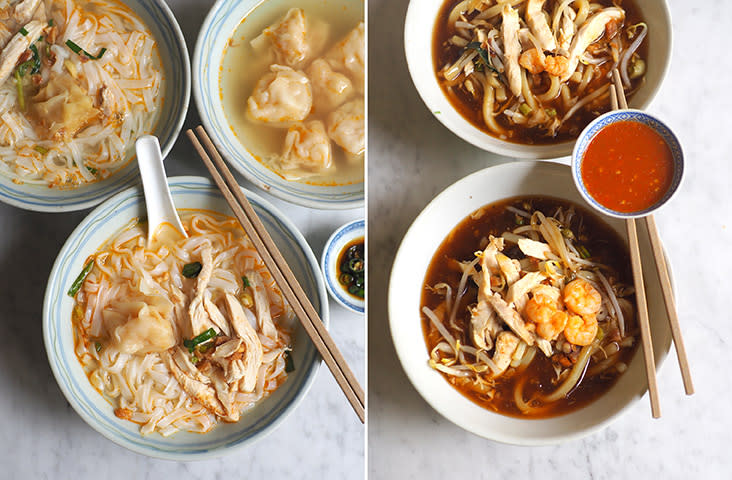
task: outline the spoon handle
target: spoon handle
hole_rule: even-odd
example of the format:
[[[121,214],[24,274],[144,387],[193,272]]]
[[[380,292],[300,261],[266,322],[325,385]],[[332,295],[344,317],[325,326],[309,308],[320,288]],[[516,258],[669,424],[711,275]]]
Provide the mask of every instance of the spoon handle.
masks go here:
[[[142,181],[148,217],[148,243],[152,242],[153,237],[162,224],[167,223],[176,228],[185,237],[185,231],[181,223],[171,197],[163,164],[163,160],[158,140],[155,136],[145,135],[137,139],[136,144],[137,159]]]

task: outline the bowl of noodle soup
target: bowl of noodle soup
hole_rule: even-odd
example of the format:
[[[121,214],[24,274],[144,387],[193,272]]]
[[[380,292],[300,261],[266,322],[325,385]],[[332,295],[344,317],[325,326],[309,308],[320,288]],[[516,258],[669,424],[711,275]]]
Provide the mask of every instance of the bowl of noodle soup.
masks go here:
[[[0,176],[0,201],[29,210],[52,212],[72,211],[91,207],[134,183],[138,176],[134,153],[134,140],[143,133],[159,137],[164,156],[171,150],[184,121],[190,99],[190,71],[188,51],[180,28],[165,1],[119,0],[96,0],[91,2],[43,0],[27,24],[24,18],[10,19],[0,46],[4,46],[8,38],[25,49],[14,68],[0,79]],[[37,40],[18,43],[29,27],[39,32]]]
[[[441,123],[462,139],[486,151],[517,158],[547,159],[571,155],[575,138],[590,121],[610,109],[609,90],[612,67],[619,67],[630,108],[645,109],[650,105],[661,87],[669,68],[672,49],[671,18],[666,0],[624,1],[596,0],[529,2],[518,0],[506,2],[484,2],[468,0],[425,0],[410,2],[405,21],[404,37],[406,58],[412,80],[423,102]],[[529,5],[538,6],[539,12],[532,17],[527,12]]]
[[[286,308],[285,320],[275,319],[277,312],[276,290],[267,289],[280,339],[288,345],[272,354],[272,346],[264,345],[265,363],[269,361],[278,378],[269,377],[266,383],[250,387],[257,398],[248,399],[244,393],[235,399],[236,418],[219,419],[204,410],[183,393],[178,396],[189,400],[176,401],[172,412],[168,407],[169,394],[178,395],[176,378],[167,376],[165,364],[158,361],[156,353],[124,357],[123,348],[103,340],[85,341],[87,332],[79,329],[75,315],[75,299],[68,295],[68,290],[89,259],[119,246],[137,234],[140,226],[130,227],[146,214],[141,187],[131,187],[110,198],[90,213],[71,235],[62,249],[51,272],[44,303],[44,338],[49,361],[58,383],[70,404],[89,425],[114,442],[133,451],[154,457],[178,460],[189,460],[215,457],[250,444],[270,432],[292,412],[303,398],[313,382],[319,363],[317,351]],[[329,323],[327,295],[312,251],[296,227],[270,204],[255,194],[247,192],[247,196],[325,323]],[[198,234],[186,240],[200,243],[199,239],[216,237],[215,232],[208,231],[212,226],[232,232],[240,227],[230,222],[230,211],[222,196],[211,182],[200,177],[174,177],[169,179],[172,196],[188,229],[192,221]],[[142,410],[134,411],[132,396],[145,404],[162,406],[167,411],[149,415]],[[95,268],[88,276],[76,300],[89,295],[90,279],[98,272]],[[231,275],[221,271],[211,276],[211,285],[225,283]],[[115,299],[107,303],[112,309],[133,303],[134,298],[127,298],[127,302]],[[115,356],[110,364],[102,360],[106,351]],[[126,366],[117,368],[123,357],[130,359]],[[110,392],[109,385],[122,387],[122,391]],[[197,347],[193,354],[202,356],[203,348]],[[154,317],[145,317],[145,323],[156,322]],[[183,333],[182,338],[190,338],[190,333]],[[186,254],[172,250],[176,256]],[[111,269],[115,262],[107,260]]]
[[[297,2],[286,0],[219,0],[213,6],[201,28],[193,56],[193,95],[203,124],[219,150],[235,169],[258,187],[289,202],[317,209],[345,209],[362,207],[364,202],[365,120],[365,41],[364,2],[357,0],[304,0]],[[302,27],[302,31],[279,34],[291,23]],[[300,47],[290,47],[301,40],[303,54],[284,59]],[[273,108],[271,103],[290,106],[295,110]],[[330,97],[322,91],[339,92]]]
[[[501,341],[500,337],[513,331],[501,322],[494,346],[474,347],[476,327],[472,316],[482,301],[474,302],[476,287],[471,279],[457,290],[452,278],[460,278],[460,269],[452,267],[445,282],[456,292],[465,292],[466,302],[460,303],[456,326],[463,328],[461,333],[452,329],[453,319],[435,310],[435,314],[458,340],[459,361],[448,361],[450,348],[434,347],[432,330],[426,326],[424,300],[437,291],[432,274],[436,263],[445,259],[446,245],[468,238],[475,248],[465,248],[457,260],[472,260],[479,247],[485,231],[459,230],[464,224],[474,228],[492,221],[493,212],[515,211],[515,199],[529,199],[538,209],[537,194],[554,205],[545,214],[556,215],[556,203],[577,206],[577,217],[591,215],[609,230],[608,241],[613,235],[622,243],[613,260],[628,263],[622,252],[625,241],[623,221],[596,216],[574,187],[568,166],[547,162],[517,162],[488,168],[463,178],[440,193],[419,215],[406,233],[395,258],[390,279],[388,306],[391,334],[398,357],[408,378],[426,402],[445,418],[466,430],[491,440],[518,445],[538,445],[555,444],[580,438],[605,428],[645,396],[647,385],[642,355],[639,351],[624,358],[616,352],[624,364],[618,376],[611,372],[607,383],[601,386],[592,370],[604,360],[601,354],[592,359],[575,387],[550,400],[552,393],[560,392],[568,376],[546,377],[543,366],[562,357],[562,351],[554,348],[551,358],[542,353],[538,340],[542,334],[537,325],[533,360],[519,355],[520,365],[504,363],[500,372],[493,371]],[[644,229],[639,234],[657,370],[668,354],[671,338],[660,285],[654,269],[648,237]],[[612,332],[601,323],[596,340],[611,337]],[[443,372],[464,374],[471,384],[460,382]],[[516,257],[514,246],[506,239],[505,256]],[[534,334],[525,308],[519,316]],[[570,337],[565,329],[556,339],[569,343]],[[487,359],[485,366],[472,363],[476,349],[478,359]],[[593,255],[602,247],[595,243],[587,247]],[[574,365],[582,365],[582,359],[574,357]],[[468,327],[461,323],[465,317]],[[522,365],[524,358],[530,365]]]

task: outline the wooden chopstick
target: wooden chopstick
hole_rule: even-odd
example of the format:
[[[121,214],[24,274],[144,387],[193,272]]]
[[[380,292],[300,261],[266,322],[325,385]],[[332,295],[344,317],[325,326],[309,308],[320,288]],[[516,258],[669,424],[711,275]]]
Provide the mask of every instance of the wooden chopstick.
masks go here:
[[[683,339],[681,331],[667,264],[663,251],[659,233],[653,215],[646,215],[645,220],[656,265],[670,327],[685,390],[687,395],[693,395],[694,389]],[[622,108],[628,108],[622,85],[621,79],[618,70],[614,68],[613,73],[614,84]]]
[[[284,296],[346,396],[362,423],[365,421],[365,407],[364,392],[321,320],[259,218],[203,128],[199,125],[195,131],[189,129],[186,133],[239,221],[254,245]]]
[[[691,396],[694,392],[694,389],[689,368],[686,352],[678,318],[668,270],[665,257],[663,253],[660,237],[656,225],[655,220],[652,215],[647,215],[645,220],[649,235],[652,249],[656,263],[656,268],[661,284],[664,301],[674,344],[686,394]]]
[[[641,256],[638,241],[636,222],[634,218],[629,218],[625,221],[628,237],[636,299],[638,310],[641,336],[651,409],[653,418],[659,418],[661,414],[656,375],[654,354],[652,343],[646,295],[643,277]],[[611,88],[611,100],[613,108],[617,109],[618,105],[624,109],[628,108],[620,75],[617,69],[613,69],[613,88]]]

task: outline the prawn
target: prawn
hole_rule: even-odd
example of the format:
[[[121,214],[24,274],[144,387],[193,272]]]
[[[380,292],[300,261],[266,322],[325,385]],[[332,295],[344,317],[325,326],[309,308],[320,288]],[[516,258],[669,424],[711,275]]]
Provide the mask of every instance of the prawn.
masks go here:
[[[567,313],[559,309],[556,300],[547,295],[535,294],[527,303],[524,312],[529,321],[536,325],[536,333],[541,337],[547,340],[554,340],[565,328],[568,318]]]
[[[596,337],[598,330],[598,324],[595,314],[583,316],[577,315],[569,316],[564,332],[565,337],[567,341],[575,345],[582,346],[590,345]]]
[[[585,316],[594,316],[600,309],[602,301],[600,293],[588,282],[581,278],[577,278],[566,285],[563,292],[563,299],[565,304],[570,311],[578,315]]]

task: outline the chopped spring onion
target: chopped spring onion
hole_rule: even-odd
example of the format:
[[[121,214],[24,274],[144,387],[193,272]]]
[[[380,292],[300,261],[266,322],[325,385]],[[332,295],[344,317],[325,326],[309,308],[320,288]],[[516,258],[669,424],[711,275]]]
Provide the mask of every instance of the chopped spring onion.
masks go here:
[[[34,150],[41,154],[42,155],[46,155],[49,151],[49,150],[41,146],[34,146]]]
[[[24,28],[21,28],[19,32],[24,36],[27,36],[29,32],[23,27]]]
[[[77,294],[81,287],[86,277],[91,270],[94,264],[94,260],[92,259],[86,264],[84,268],[76,278],[67,293],[72,299]]]
[[[102,48],[97,56],[91,54],[82,48],[71,40],[67,40],[66,45],[75,53],[80,55],[84,55],[92,60],[97,60],[101,58],[107,50],[106,48]]]
[[[556,109],[554,108],[546,108],[545,111],[548,116],[552,117],[556,117],[557,113]]]
[[[522,103],[519,108],[520,113],[525,116],[527,116],[532,111],[531,107],[527,104],[526,103]]]
[[[286,373],[290,373],[294,371],[295,367],[294,362],[290,353],[290,351],[285,351],[284,355],[285,363],[285,371]]]
[[[243,288],[245,289],[249,287],[250,285],[250,283],[247,277],[245,276],[242,277]]]
[[[575,239],[575,236],[571,229],[565,228],[563,228],[560,230],[563,236],[568,239],[573,240]]]
[[[52,19],[51,18],[48,22],[48,26],[50,27],[54,26],[54,20]]]
[[[87,166],[87,170],[93,175],[96,175],[98,172],[99,171],[95,168]]]
[[[95,342],[95,348],[96,352],[100,352],[102,350],[102,346],[100,342]]]
[[[196,278],[202,269],[202,264],[199,262],[194,262],[184,265],[182,270],[182,274],[187,278]]]
[[[209,329],[189,340],[187,339],[183,341],[184,346],[192,353],[196,346],[206,342],[217,336],[216,332],[213,328],[209,328]]]
[[[191,354],[190,360],[195,366],[200,360],[195,354]]]
[[[21,76],[19,69],[16,69],[14,76],[16,81],[18,100],[21,110],[25,111],[25,101],[23,87],[22,83]]]
[[[591,255],[587,248],[583,245],[578,245],[577,248],[578,252],[580,255],[582,259],[587,259],[591,257]]]

